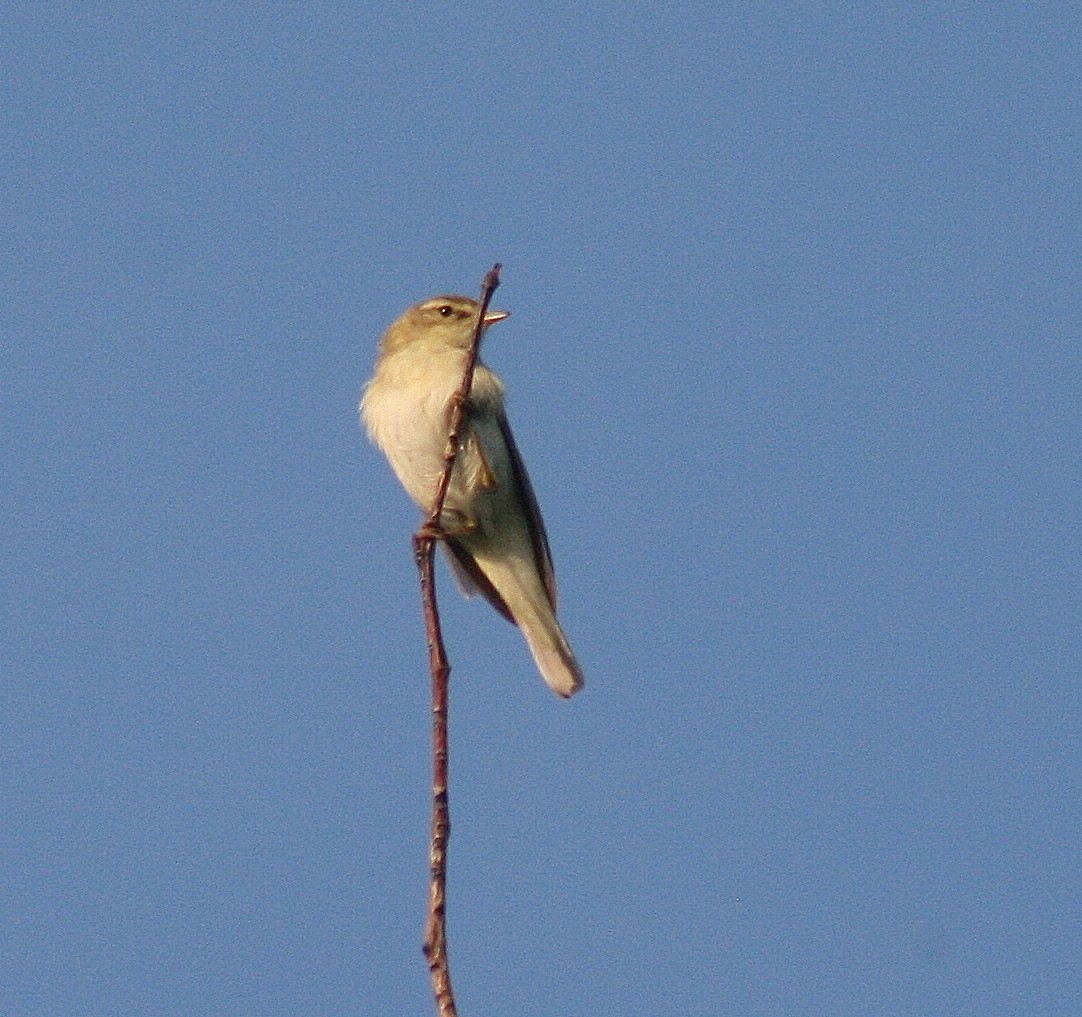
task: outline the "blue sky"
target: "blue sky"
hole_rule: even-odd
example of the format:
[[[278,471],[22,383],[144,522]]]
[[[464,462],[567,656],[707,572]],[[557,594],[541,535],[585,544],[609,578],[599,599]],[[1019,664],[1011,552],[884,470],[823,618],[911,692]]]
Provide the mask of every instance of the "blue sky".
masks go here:
[[[409,537],[417,514],[357,425],[355,406],[381,331],[407,305],[440,291],[474,294],[494,260],[505,265],[495,304],[514,313],[486,343],[549,527],[561,593],[561,617],[588,678],[583,695],[561,704],[541,684],[518,634],[482,602],[464,602],[441,570],[441,603],[452,666],[451,958],[464,1014],[1077,1014],[1082,1004],[1080,621],[1080,20],[1068,5],[597,5],[217,4],[37,6],[2,16],[0,181],[4,611],[0,617],[0,1005],[5,1017],[48,1014],[391,1014],[432,1012],[421,949],[428,819],[428,681]]]

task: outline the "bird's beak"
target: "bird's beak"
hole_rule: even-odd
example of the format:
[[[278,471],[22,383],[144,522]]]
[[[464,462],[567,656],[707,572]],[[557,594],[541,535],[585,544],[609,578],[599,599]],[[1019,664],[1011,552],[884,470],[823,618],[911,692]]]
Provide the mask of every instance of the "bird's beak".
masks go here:
[[[497,310],[488,310],[484,317],[484,323],[486,327],[504,320],[510,316],[510,312]]]

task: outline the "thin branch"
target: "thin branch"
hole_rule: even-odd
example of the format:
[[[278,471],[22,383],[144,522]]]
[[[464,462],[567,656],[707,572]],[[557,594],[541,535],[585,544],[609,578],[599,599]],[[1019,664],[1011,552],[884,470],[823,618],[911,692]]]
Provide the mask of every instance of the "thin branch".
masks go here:
[[[413,537],[413,549],[418,568],[432,683],[432,763],[433,769],[429,899],[423,946],[429,969],[438,1017],[458,1017],[451,985],[446,933],[446,888],[447,850],[450,834],[450,818],[448,784],[448,701],[450,668],[441,634],[434,576],[434,544],[442,535],[440,520],[468,413],[468,402],[485,316],[493,293],[498,286],[501,265],[497,262],[483,280],[478,315],[461,385],[453,401],[445,462],[431,513]]]
[[[445,466],[440,478],[435,501],[425,527],[433,530],[432,536],[439,537],[439,520],[450,483],[453,468],[460,444],[461,434],[467,415],[468,399],[478,355],[484,320],[492,295],[499,284],[500,263],[496,263],[483,280],[479,310],[472,341],[468,352],[462,383],[453,401],[448,441],[445,451]]]

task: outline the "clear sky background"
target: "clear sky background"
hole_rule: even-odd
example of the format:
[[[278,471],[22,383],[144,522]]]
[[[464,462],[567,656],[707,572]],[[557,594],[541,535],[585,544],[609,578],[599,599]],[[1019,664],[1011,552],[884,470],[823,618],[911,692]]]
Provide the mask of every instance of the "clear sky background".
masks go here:
[[[0,22],[0,291],[3,610],[0,637],[0,1010],[2,1015],[401,1015],[433,1011],[421,952],[429,809],[429,683],[409,537],[418,515],[358,426],[355,407],[381,331],[405,306],[440,291],[474,295],[493,261],[506,266],[495,302],[514,316],[489,335],[485,358],[508,383],[510,415],[548,523],[561,591],[561,616],[588,678],[584,694],[563,704],[544,688],[516,631],[482,602],[462,601],[441,564],[441,599],[452,665],[451,957],[461,1013],[466,1015],[1076,1015],[1082,1011],[1082,756],[1080,609],[1082,19],[1072,4],[237,4],[23,5]]]

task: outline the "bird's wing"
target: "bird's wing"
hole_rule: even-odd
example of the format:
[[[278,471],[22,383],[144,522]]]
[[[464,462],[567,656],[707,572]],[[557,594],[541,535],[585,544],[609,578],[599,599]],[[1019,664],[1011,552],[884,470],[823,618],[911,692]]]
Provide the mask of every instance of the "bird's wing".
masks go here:
[[[502,412],[494,412],[488,422],[497,424],[495,432],[488,430],[493,439],[498,435],[505,444],[510,471],[506,478],[493,478],[481,450],[480,434],[471,428],[467,438],[467,462],[480,461],[478,477],[487,477],[489,487],[492,482],[509,484],[511,488],[500,500],[520,507],[523,514],[536,567],[552,609],[556,610],[556,585],[549,544],[535,494],[506,418]],[[465,596],[479,593],[503,616],[514,623],[514,619],[504,599],[483,571],[469,547],[470,538],[447,537],[443,543],[456,580]]]
[[[512,482],[516,487],[517,500],[525,512],[536,564],[543,581],[552,610],[556,610],[557,591],[549,544],[538,503],[523,461],[516,445],[506,417],[502,412],[498,417],[499,428],[507,448],[511,464]]]

